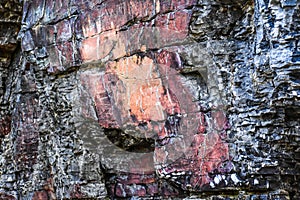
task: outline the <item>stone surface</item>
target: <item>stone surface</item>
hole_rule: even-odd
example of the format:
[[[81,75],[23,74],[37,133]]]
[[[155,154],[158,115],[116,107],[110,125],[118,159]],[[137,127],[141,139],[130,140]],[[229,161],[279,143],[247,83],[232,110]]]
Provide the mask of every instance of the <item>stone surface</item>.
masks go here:
[[[5,0],[0,3],[0,186],[0,199],[230,199],[299,199],[300,146],[299,123],[300,119],[299,98],[300,93],[299,50],[299,2],[295,0],[264,1],[260,0],[141,0],[90,0],[43,0],[25,1]]]

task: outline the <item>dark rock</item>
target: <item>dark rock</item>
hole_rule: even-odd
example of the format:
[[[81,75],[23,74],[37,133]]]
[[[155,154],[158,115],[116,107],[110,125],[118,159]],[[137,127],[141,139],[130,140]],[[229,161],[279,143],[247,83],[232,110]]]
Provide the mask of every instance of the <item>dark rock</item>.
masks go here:
[[[138,199],[299,199],[299,164],[300,119],[299,98],[300,94],[299,3],[294,0],[279,0],[275,1],[259,0],[252,1],[248,0],[147,0],[143,1],[127,0],[83,0],[43,0],[29,1],[3,0],[0,5],[0,199]]]

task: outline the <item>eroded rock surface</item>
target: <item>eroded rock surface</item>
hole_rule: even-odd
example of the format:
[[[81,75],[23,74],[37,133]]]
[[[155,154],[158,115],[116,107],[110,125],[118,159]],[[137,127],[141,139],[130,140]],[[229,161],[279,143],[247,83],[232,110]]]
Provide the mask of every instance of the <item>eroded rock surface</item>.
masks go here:
[[[147,0],[143,1],[127,0],[93,0],[89,1],[73,0],[25,0],[21,2],[6,0],[0,3],[0,117],[0,135],[1,139],[0,154],[0,199],[92,199],[117,198],[164,199],[169,198],[190,199],[300,199],[299,162],[299,86],[300,80],[298,47],[299,33],[299,2],[295,0],[268,1],[234,0]]]

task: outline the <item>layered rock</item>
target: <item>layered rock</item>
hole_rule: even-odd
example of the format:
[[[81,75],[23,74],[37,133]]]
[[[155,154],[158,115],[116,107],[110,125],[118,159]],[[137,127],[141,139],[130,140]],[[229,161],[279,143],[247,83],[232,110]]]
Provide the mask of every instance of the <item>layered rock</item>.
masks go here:
[[[16,50],[18,46],[17,40],[17,36],[20,29],[21,24],[22,8],[21,4],[16,1],[4,1],[0,3],[0,17],[1,15],[0,24],[0,78],[1,76],[0,83],[0,117],[1,115],[0,122],[0,136],[2,137],[10,132],[11,126],[10,127],[11,119],[11,114],[8,110],[9,104],[10,88],[5,86],[11,84],[11,80],[9,80],[9,68],[13,67],[11,66],[13,55]]]
[[[299,199],[299,106],[297,102],[299,94],[298,37],[298,21],[299,3],[295,1],[264,1],[174,0],[118,1],[42,0],[26,1],[22,2],[23,12],[18,2],[6,1],[0,5],[3,16],[0,42],[1,62],[1,113],[0,125],[1,147],[0,164],[1,168],[0,197],[8,199],[119,198],[171,198],[270,199]],[[19,34],[21,49],[17,48],[17,34]]]

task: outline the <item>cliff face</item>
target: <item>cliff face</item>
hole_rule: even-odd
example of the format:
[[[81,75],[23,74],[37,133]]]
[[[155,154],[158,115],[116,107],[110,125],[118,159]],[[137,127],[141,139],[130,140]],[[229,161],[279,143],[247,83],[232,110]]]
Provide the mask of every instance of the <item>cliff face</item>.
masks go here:
[[[268,1],[258,0],[149,0],[141,1],[133,0],[117,1],[93,0],[89,1],[75,0],[26,0],[21,2],[6,0],[0,4],[0,101],[0,164],[1,168],[0,197],[4,199],[136,198],[147,199],[153,198],[162,199],[169,197],[183,199],[300,199],[299,188],[300,163],[299,126],[300,117],[299,98],[300,74],[298,45],[299,35],[299,2],[295,0]]]

